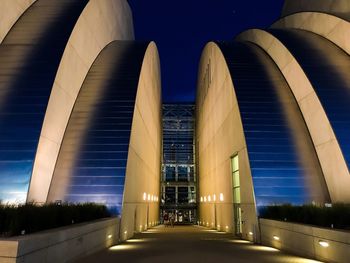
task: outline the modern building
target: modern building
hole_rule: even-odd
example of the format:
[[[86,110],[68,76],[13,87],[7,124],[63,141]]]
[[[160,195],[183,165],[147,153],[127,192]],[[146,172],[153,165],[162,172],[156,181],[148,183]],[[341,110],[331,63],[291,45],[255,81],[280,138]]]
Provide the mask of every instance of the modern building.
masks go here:
[[[163,104],[163,158],[161,184],[161,201],[160,205],[161,213],[161,218],[163,218],[164,214],[173,215],[176,223],[183,224],[191,224],[196,223],[197,213],[197,184],[195,159],[195,121],[194,116],[195,112],[195,108],[193,104],[185,104]]]
[[[348,0],[287,0],[280,20],[266,30],[254,29],[242,33],[232,41],[208,43],[203,52],[199,69],[196,104],[167,104],[162,106],[161,97],[160,64],[156,45],[152,42],[135,42],[131,12],[126,0],[0,0],[0,200],[11,203],[90,202],[106,204],[113,213],[121,215],[121,239],[127,239],[134,234],[158,223],[160,215],[170,212],[176,214],[177,221],[200,224],[211,228],[234,233],[250,240],[259,239],[257,219],[260,207],[272,204],[321,204],[333,202],[350,202],[350,177],[349,173],[350,151],[350,56],[350,5]]]
[[[349,48],[350,26],[349,20],[350,8],[349,1],[345,1],[307,0],[287,0],[283,12],[281,19],[265,30],[253,29],[242,33],[233,40],[226,42],[210,42],[204,49],[200,63],[196,107],[196,131],[200,206],[200,224],[239,235],[247,239],[259,239],[257,219],[260,207],[267,205],[289,203],[297,205],[310,203],[319,204],[334,202],[350,202],[350,177],[349,172],[350,150],[350,78],[348,72],[350,65]]]
[[[155,43],[138,43],[133,41],[134,37],[131,11],[126,0],[62,0],[58,1],[46,0],[26,1],[12,0],[0,2],[1,31],[0,36],[0,195],[1,202],[22,203],[26,201],[38,203],[53,202],[93,202],[106,204],[112,212],[122,216],[121,232],[124,239],[156,223],[159,217],[159,189],[161,158],[161,97],[159,59]]]

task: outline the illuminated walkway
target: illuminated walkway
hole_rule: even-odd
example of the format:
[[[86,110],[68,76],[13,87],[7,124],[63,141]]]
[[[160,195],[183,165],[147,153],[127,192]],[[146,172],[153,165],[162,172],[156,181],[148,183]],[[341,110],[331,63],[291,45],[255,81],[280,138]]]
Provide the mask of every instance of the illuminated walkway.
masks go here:
[[[85,263],[123,262],[130,263],[183,263],[212,262],[216,263],[233,262],[252,262],[256,263],[263,262],[304,263],[319,262],[288,255],[272,248],[253,245],[247,242],[233,239],[232,235],[209,230],[201,227],[193,226],[179,226],[172,228],[166,228],[163,226],[159,226],[148,231],[137,235],[132,239],[125,243],[95,254],[78,262]]]

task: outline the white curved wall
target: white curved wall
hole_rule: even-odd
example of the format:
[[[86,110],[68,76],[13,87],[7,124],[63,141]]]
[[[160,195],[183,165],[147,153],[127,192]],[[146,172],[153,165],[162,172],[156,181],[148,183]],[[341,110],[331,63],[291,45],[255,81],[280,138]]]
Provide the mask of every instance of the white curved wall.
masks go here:
[[[159,220],[159,201],[153,200],[148,200],[148,195],[155,197],[159,200],[160,192],[160,179],[162,148],[161,88],[160,73],[160,65],[158,53],[156,45],[152,42],[148,47],[145,55],[140,75],[138,86],[133,118],[129,148],[124,191],[121,227],[121,238],[124,239],[130,238],[134,233],[134,231],[139,232],[144,230],[151,226],[155,225]],[[147,199],[143,200],[143,193],[146,193]]]
[[[314,144],[324,175],[332,202],[350,202],[350,178],[348,169],[337,140],[327,116],[311,84],[303,70],[296,60],[286,47],[276,38],[267,32],[262,30],[254,29],[242,33],[237,38],[238,40],[251,42],[259,46],[266,51],[268,55],[272,58],[284,76],[294,95],[302,113]]]
[[[42,203],[46,201],[50,184],[57,159],[60,147],[69,118],[78,94],[84,80],[91,66],[104,47],[114,40],[133,40],[134,36],[131,10],[126,0],[90,0],[77,22],[67,45],[61,61],[51,93],[40,137],[31,180],[27,200]]]
[[[293,13],[301,12],[306,11],[319,12],[323,12],[336,15],[345,19],[350,20],[350,1],[346,0],[286,0],[283,9],[282,16],[286,16]]]
[[[199,197],[206,197],[207,201],[199,204],[200,216],[199,220],[202,225],[224,231],[229,232],[233,232],[233,202],[232,183],[231,156],[237,153],[239,158],[240,175],[241,185],[241,197],[242,219],[245,223],[243,225],[243,237],[247,239],[253,238],[247,234],[251,231],[253,232],[257,225],[255,203],[253,189],[252,178],[243,128],[238,105],[231,76],[224,57],[217,44],[210,42],[203,51],[199,69],[196,108],[196,131],[198,163],[199,187]],[[220,201],[220,194],[223,194],[224,200]],[[217,199],[214,202],[214,193]],[[211,200],[207,200],[210,194]]]
[[[344,20],[335,16],[323,13],[309,12],[301,12],[283,18],[278,21],[271,26],[271,28],[291,28],[300,29],[312,32],[322,36],[329,40],[335,44],[349,54],[350,54],[350,23],[346,20]]]
[[[36,0],[1,0],[0,3],[0,19],[1,23],[0,30],[0,44],[6,36],[9,31],[19,18]]]

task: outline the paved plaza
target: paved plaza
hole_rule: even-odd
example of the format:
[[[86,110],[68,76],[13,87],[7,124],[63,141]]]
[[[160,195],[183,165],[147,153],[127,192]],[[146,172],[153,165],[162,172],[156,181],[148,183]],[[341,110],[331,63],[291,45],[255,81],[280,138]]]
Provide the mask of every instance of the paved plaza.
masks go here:
[[[147,231],[136,235],[131,239],[126,242],[89,256],[77,262],[84,263],[110,263],[115,262],[138,263],[181,263],[212,262],[216,263],[235,262],[253,262],[255,263],[264,262],[275,263],[273,262],[290,263],[308,263],[319,262],[290,255],[269,247],[258,246],[246,241],[235,239],[232,235],[196,226],[175,226],[174,228],[159,226]]]

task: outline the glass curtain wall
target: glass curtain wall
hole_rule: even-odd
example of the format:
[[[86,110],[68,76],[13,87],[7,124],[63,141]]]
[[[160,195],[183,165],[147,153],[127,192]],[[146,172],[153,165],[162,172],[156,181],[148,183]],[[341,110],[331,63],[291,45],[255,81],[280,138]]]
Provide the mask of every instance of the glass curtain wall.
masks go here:
[[[161,221],[164,222],[164,218],[173,217],[176,224],[191,224],[196,222],[197,209],[196,200],[197,183],[195,171],[195,159],[194,144],[195,140],[194,125],[194,105],[190,104],[163,104],[163,161],[162,170],[161,191],[162,195],[161,204]]]

